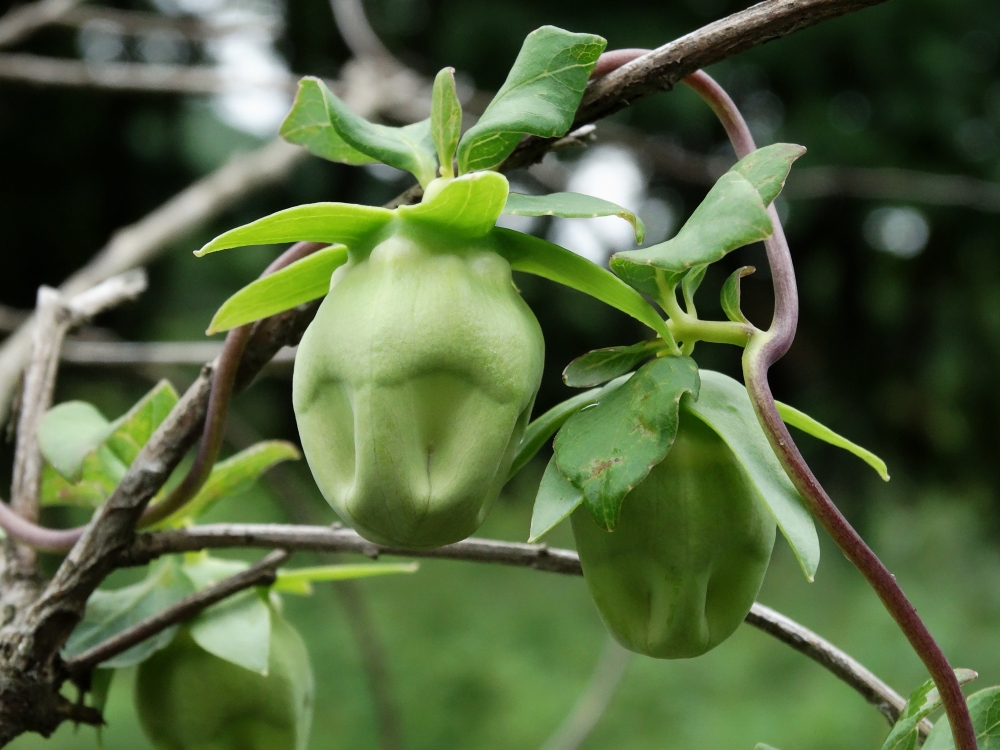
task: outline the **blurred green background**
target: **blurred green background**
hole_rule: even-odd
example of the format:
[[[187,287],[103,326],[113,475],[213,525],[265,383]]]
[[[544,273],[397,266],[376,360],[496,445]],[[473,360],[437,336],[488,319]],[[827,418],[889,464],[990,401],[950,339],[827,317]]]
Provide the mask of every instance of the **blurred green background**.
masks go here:
[[[896,0],[765,45],[711,68],[745,111],[760,143],[791,140],[810,149],[795,171],[825,168],[897,168],[976,178],[965,200],[938,179],[938,199],[915,201],[878,172],[867,190],[790,190],[780,205],[800,279],[802,311],[797,343],[773,371],[774,393],[887,459],[893,479],[886,485],[854,458],[803,437],[802,449],[831,494],[897,576],[955,664],[980,671],[979,687],[1000,683],[1000,437],[996,373],[1000,364],[1000,196],[1000,88],[1000,6],[990,0],[956,3]],[[385,748],[356,632],[357,594],[368,616],[361,626],[383,653],[391,702],[397,706],[406,750],[449,748],[540,748],[573,706],[605,645],[604,631],[581,580],[521,570],[430,561],[416,575],[359,582],[352,597],[322,584],[311,599],[286,599],[287,611],[308,642],[320,685],[311,748]],[[89,259],[118,227],[136,221],[196,178],[272,137],[285,102],[280,97],[234,98],[41,87],[0,80],[0,220],[4,241],[0,304],[30,309],[39,283],[57,284]],[[669,663],[635,656],[613,701],[583,748],[750,748],[760,740],[786,750],[878,747],[888,728],[880,715],[818,666],[747,626],[714,652],[696,660]],[[487,91],[499,88],[525,34],[544,23],[601,34],[615,47],[656,46],[745,6],[726,0],[620,4],[555,0],[373,0],[364,4],[374,27],[395,55],[426,76],[453,65],[467,84]],[[253,248],[196,259],[189,252],[219,232],[289,205],[326,199],[380,204],[408,185],[399,175],[308,160],[282,184],[257,192],[165,253],[148,268],[152,287],[137,303],[95,321],[128,341],[198,341],[218,304],[262,269],[278,248]],[[179,17],[255,13],[281,22],[241,46],[124,34],[108,25],[43,28],[14,51],[86,60],[216,64],[335,77],[349,56],[325,0],[136,0],[112,6]],[[685,89],[641,102],[598,128],[595,147],[548,160],[543,170],[511,177],[528,191],[557,183],[620,191],[635,201],[656,240],[674,231],[707,191],[699,179],[633,148],[646,134],[660,149],[724,167],[731,154],[708,109]],[[760,598],[844,648],[904,694],[925,678],[921,666],[861,578],[829,543],[815,583],[807,584],[780,540]],[[558,376],[568,360],[593,347],[630,343],[644,334],[632,321],[577,294],[525,276],[517,281],[547,334],[547,366],[537,412],[570,395]],[[303,466],[294,466],[212,511],[215,520],[334,520]],[[197,373],[193,368],[146,371],[65,367],[56,398],[88,399],[114,418],[163,375],[183,389]],[[296,439],[286,375],[264,378],[236,401],[229,451],[261,436]],[[744,282],[744,308],[758,325],[769,320],[770,290],[761,248],[746,248],[712,270],[701,291],[699,310],[719,314],[714,297],[726,272],[750,262],[759,271]],[[524,541],[543,461],[538,459],[511,483],[480,535]],[[130,673],[116,677],[102,740],[107,750],[148,747],[130,707]],[[599,259],[622,242],[614,227],[540,223],[530,228]],[[65,726],[49,741],[27,736],[14,743],[18,749],[95,747],[95,732]],[[738,352],[701,345],[699,364],[738,375]],[[571,547],[569,528],[558,528],[549,543]],[[4,445],[0,473],[9,481],[10,445]]]

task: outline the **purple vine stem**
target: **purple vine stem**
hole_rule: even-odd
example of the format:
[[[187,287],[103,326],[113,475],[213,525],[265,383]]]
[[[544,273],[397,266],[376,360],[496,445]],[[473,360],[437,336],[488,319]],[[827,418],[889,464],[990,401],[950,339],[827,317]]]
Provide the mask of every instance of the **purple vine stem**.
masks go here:
[[[209,476],[218,456],[223,440],[225,423],[239,365],[244,351],[252,333],[253,323],[229,330],[215,369],[201,440],[194,462],[182,481],[160,502],[146,508],[139,521],[139,526],[146,526],[162,520],[184,507],[199,491]],[[13,538],[38,550],[61,553],[68,552],[85,531],[86,526],[60,530],[46,528],[20,516],[6,503],[0,501],[0,526]],[[300,242],[291,246],[262,272],[261,278],[277,271],[325,247],[326,243]]]
[[[778,412],[767,378],[769,367],[788,351],[795,336],[798,314],[798,296],[791,254],[777,213],[772,203],[768,208],[774,231],[765,244],[774,287],[774,312],[771,325],[767,331],[755,331],[744,352],[743,363],[745,383],[759,421],[778,459],[808,507],[848,558],[865,577],[926,667],[940,693],[953,734],[956,750],[977,750],[977,739],[960,685],[947,658],[890,572],[843,515],[823,488],[803,458]],[[720,85],[702,70],[682,80],[709,104],[723,125],[739,159],[756,149],[752,136],[736,105]]]

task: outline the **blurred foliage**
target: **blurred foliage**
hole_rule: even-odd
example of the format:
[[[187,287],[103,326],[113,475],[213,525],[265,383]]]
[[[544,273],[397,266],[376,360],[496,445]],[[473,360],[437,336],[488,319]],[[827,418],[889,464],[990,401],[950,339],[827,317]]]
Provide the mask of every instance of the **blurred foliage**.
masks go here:
[[[894,570],[956,664],[980,670],[979,688],[1000,682],[1000,561],[994,539],[1000,526],[1000,398],[995,384],[1000,365],[1000,215],[964,209],[916,206],[931,230],[923,251],[906,259],[871,245],[871,212],[896,204],[839,198],[783,203],[803,298],[796,345],[774,369],[775,394],[887,459],[894,480],[885,486],[851,456],[802,437],[804,452],[831,493]],[[986,0],[951,3],[914,0],[883,5],[753,49],[710,69],[741,104],[762,143],[783,140],[810,148],[795,169],[830,165],[902,167],[1000,180],[1000,4]],[[408,749],[537,747],[570,708],[588,676],[605,635],[580,580],[466,564],[428,562],[414,578],[366,582],[402,708]],[[196,178],[259,140],[223,124],[203,97],[42,88],[0,81],[0,223],[5,228],[0,303],[30,308],[39,283],[57,284],[95,253],[118,227],[137,220]],[[715,652],[688,663],[636,659],[612,707],[584,748],[672,747],[751,748],[756,740],[787,748],[877,747],[886,730],[881,717],[817,666],[747,627]],[[604,35],[611,47],[656,46],[744,5],[726,0],[616,4],[559,0],[371,0],[365,4],[378,31],[397,56],[429,76],[447,64],[483,89],[498,88],[526,33],[544,23]],[[308,160],[285,184],[254,194],[151,265],[151,289],[136,305],[104,315],[98,322],[129,340],[198,340],[219,303],[257,274],[278,249],[251,248],[198,260],[189,253],[218,232],[296,203],[330,199],[379,204],[406,187],[369,171]],[[922,670],[873,596],[829,545],[815,584],[802,583],[788,549],[780,545],[761,598],[841,645],[904,693],[923,680]],[[376,747],[371,698],[337,599],[321,586],[313,599],[286,604],[309,644],[321,682],[313,748]],[[558,375],[570,360],[590,348],[626,344],[644,335],[637,324],[577,293],[523,276],[517,282],[541,321],[549,343],[538,413],[570,394]],[[706,154],[725,156],[729,150],[709,111],[691,92],[681,89],[640,103],[613,119]],[[348,55],[324,0],[288,1],[281,48],[296,73],[335,76]],[[58,399],[84,398],[111,415],[124,412],[151,384],[142,373],[67,368],[60,379]],[[259,381],[234,407],[244,433],[296,440],[287,379]],[[760,325],[771,315],[769,281],[760,247],[752,247],[710,270],[698,301],[703,315],[722,315],[712,298],[730,271],[749,263],[759,270],[743,281],[743,310]],[[482,529],[484,535],[524,540],[539,466],[531,466]],[[112,688],[105,748],[144,748],[128,700],[127,684]],[[214,509],[217,518],[286,520],[261,490]],[[19,51],[75,57],[74,31],[51,27],[18,46]],[[655,174],[649,190],[686,215],[706,192]],[[738,352],[702,344],[696,355],[701,364],[738,375]],[[64,727],[50,744],[24,737],[15,747],[91,747],[89,731]],[[159,372],[183,389],[195,371]],[[118,8],[152,9],[140,0],[119,0]],[[0,472],[9,478],[10,448],[3,447]],[[551,543],[572,543],[565,528]]]

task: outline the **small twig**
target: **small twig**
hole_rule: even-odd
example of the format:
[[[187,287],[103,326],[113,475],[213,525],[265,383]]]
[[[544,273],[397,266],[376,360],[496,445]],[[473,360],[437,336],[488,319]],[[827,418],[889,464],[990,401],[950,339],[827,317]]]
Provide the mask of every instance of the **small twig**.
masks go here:
[[[354,56],[360,60],[373,59],[399,65],[390,51],[386,48],[369,23],[361,0],[330,0],[331,7],[336,25],[344,41]]]
[[[178,366],[200,366],[220,355],[223,344],[212,341],[176,342],[154,342],[95,341],[66,337],[61,354],[61,361],[65,364],[112,367],[133,367],[139,365]],[[270,362],[275,365],[290,365],[295,359],[295,347],[285,347]]]
[[[554,733],[544,744],[540,750],[578,750],[597,725],[610,704],[631,661],[633,654],[618,644],[611,636],[607,636],[605,646],[586,686],[570,712]]]
[[[65,86],[130,91],[195,94],[216,94],[244,88],[277,88],[291,92],[295,90],[297,78],[291,76],[261,78],[257,77],[245,77],[222,71],[214,66],[195,66],[122,62],[95,63],[41,56],[24,53],[0,53],[0,80],[38,85]]]
[[[39,1],[15,7],[7,12],[0,20],[0,46],[9,46],[26,38],[39,28],[55,21],[70,11],[84,0],[37,0]]]
[[[184,598],[167,608],[66,661],[66,666],[71,674],[81,674],[172,626],[185,622],[209,607],[243,590],[257,586],[268,586],[274,583],[276,576],[276,568],[291,556],[288,551],[276,550],[246,570],[223,580],[216,584]]]
[[[383,555],[454,560],[496,564],[575,576],[582,576],[582,569],[577,552],[543,545],[474,538],[432,550],[410,550],[379,545],[365,539],[351,529],[336,526],[315,526],[272,524],[206,524],[183,529],[138,533],[133,544],[117,559],[120,565],[143,565],[163,555],[207,549],[244,548],[279,548],[295,551],[357,553],[375,559]],[[803,626],[765,607],[755,604],[747,621],[813,659],[850,685],[894,722],[905,700],[865,668],[854,669],[858,662]]]
[[[110,7],[85,6],[73,8],[50,22],[60,26],[81,27],[94,22],[107,22],[120,28],[123,33],[133,35],[142,35],[158,31],[172,31],[194,40],[209,39],[247,29],[261,30],[273,33],[278,31],[279,24],[273,20],[262,17],[250,19],[244,18],[214,22],[195,17],[171,17],[145,11],[124,10]]]

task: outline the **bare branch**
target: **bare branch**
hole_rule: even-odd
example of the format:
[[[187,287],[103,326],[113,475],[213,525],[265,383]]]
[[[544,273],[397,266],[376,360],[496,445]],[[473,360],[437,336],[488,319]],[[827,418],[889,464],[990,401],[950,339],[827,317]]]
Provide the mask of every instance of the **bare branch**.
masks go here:
[[[542,746],[542,750],[578,750],[599,722],[610,704],[625,673],[632,659],[633,654],[618,644],[611,636],[607,636],[604,649],[584,690],[570,712],[555,732]]]
[[[198,94],[216,94],[243,88],[279,88],[290,92],[294,91],[297,79],[292,76],[273,78],[246,77],[220,72],[215,66],[195,66],[121,62],[94,63],[22,53],[0,53],[0,80],[40,85],[66,86],[127,91]]]
[[[50,22],[61,26],[80,27],[96,22],[105,22],[116,25],[126,34],[141,35],[159,31],[173,31],[195,40],[209,39],[247,29],[255,29],[277,34],[279,24],[272,20],[261,18],[211,21],[195,17],[172,17],[144,11],[123,10],[109,7],[84,6],[74,8]]]
[[[361,0],[330,0],[332,10],[337,27],[351,52],[360,60],[373,59],[398,64],[390,51],[386,48],[372,28],[367,18]]]
[[[64,343],[60,360],[66,364],[109,367],[162,366],[201,366],[207,361],[214,360],[221,352],[223,344],[213,341],[175,342],[160,342],[152,343],[142,342],[98,341],[69,338]],[[271,361],[271,365],[292,365],[295,357],[295,347],[284,347]]]
[[[583,575],[577,552],[542,545],[473,538],[432,550],[410,550],[373,544],[352,530],[338,526],[318,526],[267,524],[207,524],[183,529],[140,533],[119,558],[120,565],[141,565],[165,554],[227,548],[279,548],[295,551],[357,553],[375,559],[383,555],[456,560],[495,564],[577,576]],[[860,693],[893,723],[906,700],[851,657],[806,628],[762,605],[755,604],[746,621],[810,657]]]
[[[0,46],[10,46],[30,36],[35,30],[56,20],[73,9],[77,5],[83,0],[37,0],[39,1],[15,7],[6,13],[0,20]]]
[[[66,661],[66,667],[73,674],[80,674],[89,671],[104,662],[170,627],[187,621],[209,607],[243,590],[257,586],[269,586],[275,582],[277,567],[290,557],[290,553],[283,550],[276,550],[243,572],[225,579],[214,585],[186,597],[172,605],[80,654]]]

